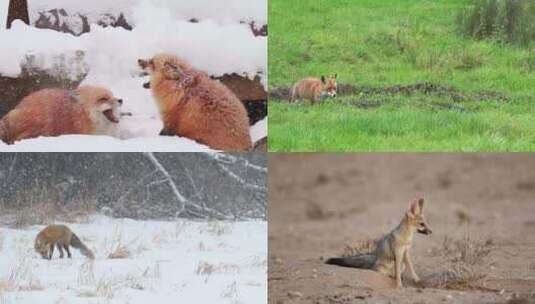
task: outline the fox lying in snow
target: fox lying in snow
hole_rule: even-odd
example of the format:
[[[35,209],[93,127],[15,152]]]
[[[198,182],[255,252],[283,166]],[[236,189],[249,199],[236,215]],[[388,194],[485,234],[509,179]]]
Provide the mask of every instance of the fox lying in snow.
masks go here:
[[[226,151],[247,151],[252,148],[252,144],[249,129],[249,121],[245,107],[232,91],[223,84],[210,78],[207,74],[196,69],[176,56],[167,54],[159,54],[148,60],[138,59],[138,65],[150,75],[150,84],[143,86],[151,89],[159,109],[164,126],[160,135],[183,136],[194,140],[215,149]]]
[[[293,102],[298,100],[302,98],[310,100],[313,103],[317,102],[326,97],[336,97],[337,91],[337,74],[327,78],[325,76],[321,76],[321,78],[306,78],[299,81],[292,87],[290,91],[289,102]]]
[[[402,287],[401,275],[404,270],[404,266],[406,266],[415,282],[419,282],[419,278],[414,269],[410,256],[410,250],[414,233],[416,232],[428,235],[432,233],[424,218],[423,212],[424,200],[421,198],[412,202],[409,209],[405,214],[400,224],[388,234],[382,237],[377,243],[376,251],[372,254],[337,258],[331,258],[326,261],[327,264],[366,269],[372,269],[388,276],[395,277],[397,288]]]
[[[0,139],[6,143],[11,144],[22,139],[33,138],[41,136],[57,136],[65,134],[80,134],[113,135],[120,117],[119,110],[123,100],[117,98],[107,89],[96,86],[82,86],[72,91],[64,89],[44,89],[33,93],[22,99],[18,105],[0,120]]]
[[[82,254],[91,259],[94,259],[94,253],[84,244],[81,241],[66,225],[49,225],[37,234],[34,245],[35,251],[39,253],[45,259],[50,259],[51,261],[55,245],[60,253],[60,258],[64,257],[63,249],[65,249],[69,258],[71,258],[71,253],[69,249],[69,246],[79,249]]]

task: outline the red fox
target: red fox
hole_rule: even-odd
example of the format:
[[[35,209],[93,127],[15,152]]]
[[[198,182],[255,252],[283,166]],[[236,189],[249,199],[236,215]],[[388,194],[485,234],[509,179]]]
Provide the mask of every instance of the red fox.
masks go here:
[[[71,253],[69,249],[69,245],[80,250],[82,254],[91,259],[94,259],[94,253],[85,245],[81,241],[66,225],[49,225],[38,233],[35,240],[34,247],[35,251],[41,254],[42,258],[51,260],[55,245],[60,253],[60,258],[64,257],[63,249],[65,249],[69,258],[71,258]]]
[[[423,215],[424,200],[421,198],[411,203],[409,209],[404,215],[399,225],[388,234],[384,236],[377,242],[375,251],[370,254],[327,259],[326,263],[328,264],[365,269],[372,269],[381,273],[395,278],[397,288],[402,287],[401,275],[406,265],[415,282],[419,282],[420,280],[414,269],[410,254],[413,236],[415,232],[427,235],[431,234],[432,232]]]
[[[326,97],[336,97],[337,93],[337,73],[332,76],[327,78],[322,75],[320,79],[311,77],[303,79],[297,82],[291,89],[289,98],[289,102],[293,102],[298,100],[302,98],[310,100],[313,103],[317,102]]]
[[[249,129],[249,121],[245,107],[232,91],[220,82],[213,80],[205,73],[194,68],[176,56],[165,54],[159,54],[148,60],[139,59],[138,63],[140,67],[151,75],[150,83],[146,88],[150,87],[157,103],[164,125],[160,135],[183,136],[194,140],[215,149],[227,151],[249,151],[252,147]]]
[[[61,89],[44,89],[33,93],[22,99],[18,105],[0,120],[0,140],[10,144],[23,139],[45,136],[58,136],[64,134],[90,134],[113,135],[120,116],[118,109],[122,103],[122,99],[116,99],[109,90],[101,87],[93,86],[82,86],[72,91]]]

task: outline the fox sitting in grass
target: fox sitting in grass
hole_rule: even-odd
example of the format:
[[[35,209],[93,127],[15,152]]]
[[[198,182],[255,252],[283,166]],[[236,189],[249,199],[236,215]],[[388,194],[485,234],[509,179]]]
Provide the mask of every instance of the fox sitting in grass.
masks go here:
[[[421,233],[427,235],[432,233],[424,218],[423,212],[424,200],[421,198],[412,202],[409,209],[405,214],[400,224],[388,234],[384,236],[378,241],[375,251],[371,254],[328,259],[326,262],[328,264],[365,269],[371,269],[396,279],[396,285],[398,288],[402,287],[401,276],[406,265],[415,283],[419,282],[420,280],[414,269],[410,256],[410,250],[413,236],[415,232]]]
[[[55,245],[60,253],[60,258],[64,257],[63,249],[65,249],[69,258],[71,258],[71,253],[69,249],[69,245],[80,250],[82,254],[91,259],[94,259],[94,253],[84,244],[81,241],[66,225],[50,225],[39,232],[35,240],[34,249],[45,259],[51,260]]]
[[[293,102],[302,99],[306,99],[310,100],[312,104],[321,100],[327,97],[336,97],[337,93],[337,73],[332,76],[327,78],[325,76],[321,76],[321,78],[314,78],[312,77],[303,79],[299,81],[292,87],[290,91],[289,102]]]

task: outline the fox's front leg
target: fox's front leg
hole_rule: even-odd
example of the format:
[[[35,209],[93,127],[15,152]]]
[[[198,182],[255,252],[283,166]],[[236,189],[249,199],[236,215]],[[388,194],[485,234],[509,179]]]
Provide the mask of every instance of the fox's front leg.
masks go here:
[[[49,246],[49,254],[48,259],[51,260],[53,255],[54,249],[54,243],[50,243]]]
[[[401,274],[401,266],[403,258],[404,253],[402,249],[400,248],[395,250],[395,272],[396,286],[397,288],[401,288],[402,287]]]
[[[418,283],[420,280],[414,269],[410,256],[410,250],[407,249],[405,252],[404,257],[404,261],[415,283]]]

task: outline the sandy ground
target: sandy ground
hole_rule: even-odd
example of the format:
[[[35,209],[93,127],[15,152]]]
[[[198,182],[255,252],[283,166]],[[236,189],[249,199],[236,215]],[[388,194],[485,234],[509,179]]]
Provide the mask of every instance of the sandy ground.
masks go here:
[[[269,258],[269,304],[299,303],[535,303],[535,155],[523,154],[507,154],[491,155],[469,154],[269,154]],[[457,241],[467,236],[477,241],[486,242],[491,253],[473,268],[485,278],[473,283],[471,289],[444,289],[416,286],[408,279],[404,279],[405,289],[394,289],[392,280],[371,271],[325,265],[324,258],[340,255],[347,244],[378,237],[397,226],[410,201],[418,196],[426,198],[425,214],[434,233],[430,236],[416,235],[413,244],[412,255],[416,270],[425,283],[448,268],[445,255],[441,252],[445,236]]]

